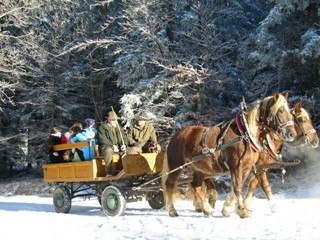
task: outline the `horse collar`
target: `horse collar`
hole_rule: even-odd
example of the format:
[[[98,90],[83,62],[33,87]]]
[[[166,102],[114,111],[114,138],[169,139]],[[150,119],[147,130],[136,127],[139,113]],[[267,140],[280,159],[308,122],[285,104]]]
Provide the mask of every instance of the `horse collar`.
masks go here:
[[[270,134],[266,134],[266,141],[265,148],[268,153],[271,157],[271,158],[275,160],[280,161],[282,160],[282,158],[281,154],[278,153],[274,144],[274,142],[272,136]]]
[[[241,113],[237,115],[235,119],[238,129],[243,138],[247,141],[249,141],[250,145],[255,151],[260,152],[263,150],[263,149],[259,142],[251,135],[247,122],[243,113]]]

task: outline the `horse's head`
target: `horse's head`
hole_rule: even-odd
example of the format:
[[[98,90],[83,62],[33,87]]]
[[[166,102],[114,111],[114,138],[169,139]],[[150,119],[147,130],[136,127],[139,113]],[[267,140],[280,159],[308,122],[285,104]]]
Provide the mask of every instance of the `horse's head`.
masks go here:
[[[294,108],[292,111],[293,117],[294,115],[295,124],[297,135],[297,141],[300,146],[302,146],[306,145],[312,147],[310,148],[314,148],[318,147],[319,141],[319,139],[315,129],[314,128],[312,124],[311,119],[308,113],[302,106],[301,102],[297,102],[299,103],[296,103]]]
[[[284,96],[278,93],[276,93],[271,97],[266,98],[262,101],[261,105],[260,122],[281,134],[283,140],[289,142],[294,141],[297,135],[294,125],[294,120],[287,102],[288,94]]]

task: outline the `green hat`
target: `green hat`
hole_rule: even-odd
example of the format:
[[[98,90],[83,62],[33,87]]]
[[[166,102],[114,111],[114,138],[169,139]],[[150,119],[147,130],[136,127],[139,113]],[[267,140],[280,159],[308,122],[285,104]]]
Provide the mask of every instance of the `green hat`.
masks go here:
[[[136,119],[137,120],[146,121],[150,120],[149,119],[146,113],[142,113],[142,114],[137,116]]]
[[[113,120],[117,120],[118,118],[118,117],[114,111],[110,111],[108,114],[107,118]]]

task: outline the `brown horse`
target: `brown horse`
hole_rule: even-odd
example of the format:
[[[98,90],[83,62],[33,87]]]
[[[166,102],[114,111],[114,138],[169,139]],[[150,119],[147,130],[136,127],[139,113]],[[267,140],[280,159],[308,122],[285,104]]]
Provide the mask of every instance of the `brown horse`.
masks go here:
[[[233,191],[237,199],[238,207],[237,212],[240,217],[248,217],[249,213],[244,206],[242,196],[243,181],[245,180],[258,159],[259,153],[262,149],[262,144],[259,140],[262,132],[272,129],[275,131],[280,131],[282,138],[286,141],[294,141],[296,134],[293,124],[293,119],[285,96],[277,93],[275,95],[254,103],[252,107],[238,115],[233,119],[225,123],[210,128],[199,126],[192,126],[186,127],[178,131],[172,138],[168,145],[163,170],[164,172],[162,181],[166,202],[166,207],[171,217],[178,216],[173,204],[173,195],[181,172],[183,167],[189,164],[194,173],[191,185],[197,197],[200,201],[201,208],[206,216],[212,216],[212,209],[206,200],[202,188],[202,184],[205,175],[218,175],[230,172],[231,176]],[[201,161],[195,161],[200,156]]]
[[[266,153],[262,152],[256,164],[258,169],[256,173],[253,174],[249,184],[247,193],[244,201],[245,209],[250,210],[249,204],[255,189],[259,183],[267,198],[270,202],[272,194],[271,187],[267,178],[267,172],[268,168],[278,168],[286,165],[286,163],[281,161],[281,157],[280,153],[283,146],[283,140],[279,137],[277,133],[271,131],[267,136],[264,136],[265,140],[264,149],[268,152]],[[307,146],[315,149],[319,143],[319,138],[313,126],[309,115],[305,109],[302,106],[300,102],[297,102],[292,112],[295,122],[294,124],[297,134],[295,141],[286,144],[293,147],[300,147]],[[214,208],[218,195],[213,182],[212,178],[204,180],[208,197],[209,204]],[[226,201],[222,212],[224,216],[229,216],[231,210],[233,210],[235,206],[235,196],[231,194]],[[194,195],[194,203],[196,211],[201,211],[198,201]]]
[[[297,138],[293,141],[294,147],[303,147],[305,146],[313,148],[317,148],[319,143],[319,139],[317,134],[312,124],[311,119],[307,111],[301,106],[301,101],[294,105],[293,114],[295,121],[295,126],[297,134]],[[271,202],[272,192],[271,187],[267,178],[267,174],[268,166],[278,165],[281,167],[282,163],[280,161],[277,165],[277,160],[275,157],[271,158],[269,154],[261,154],[257,162],[257,166],[262,166],[260,170],[255,174],[253,174],[248,186],[248,190],[246,196],[244,200],[244,204],[246,209],[250,210],[250,201],[253,195],[254,191],[259,183],[265,194],[268,201]],[[275,136],[274,141],[273,153],[274,151],[273,156],[277,156],[281,151],[283,144],[282,140],[276,137]],[[214,185],[208,185],[209,189]],[[287,145],[292,146],[289,142]]]

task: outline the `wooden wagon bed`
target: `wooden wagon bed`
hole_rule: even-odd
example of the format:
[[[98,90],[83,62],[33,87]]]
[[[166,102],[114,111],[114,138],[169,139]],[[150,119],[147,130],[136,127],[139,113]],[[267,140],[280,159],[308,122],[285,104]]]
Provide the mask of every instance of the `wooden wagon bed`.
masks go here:
[[[114,176],[110,176],[106,177],[104,158],[99,156],[92,160],[88,161],[72,162],[49,164],[43,164],[44,176],[44,181],[48,183],[53,182],[90,182],[103,181],[116,180],[127,176],[143,174],[153,174],[161,172],[163,163],[164,153],[159,153],[126,154],[121,156],[114,155],[112,163],[114,170],[119,169],[118,171],[114,171]],[[68,144],[62,144],[54,146],[55,151],[84,147],[89,145],[89,142],[78,142],[80,143]]]

